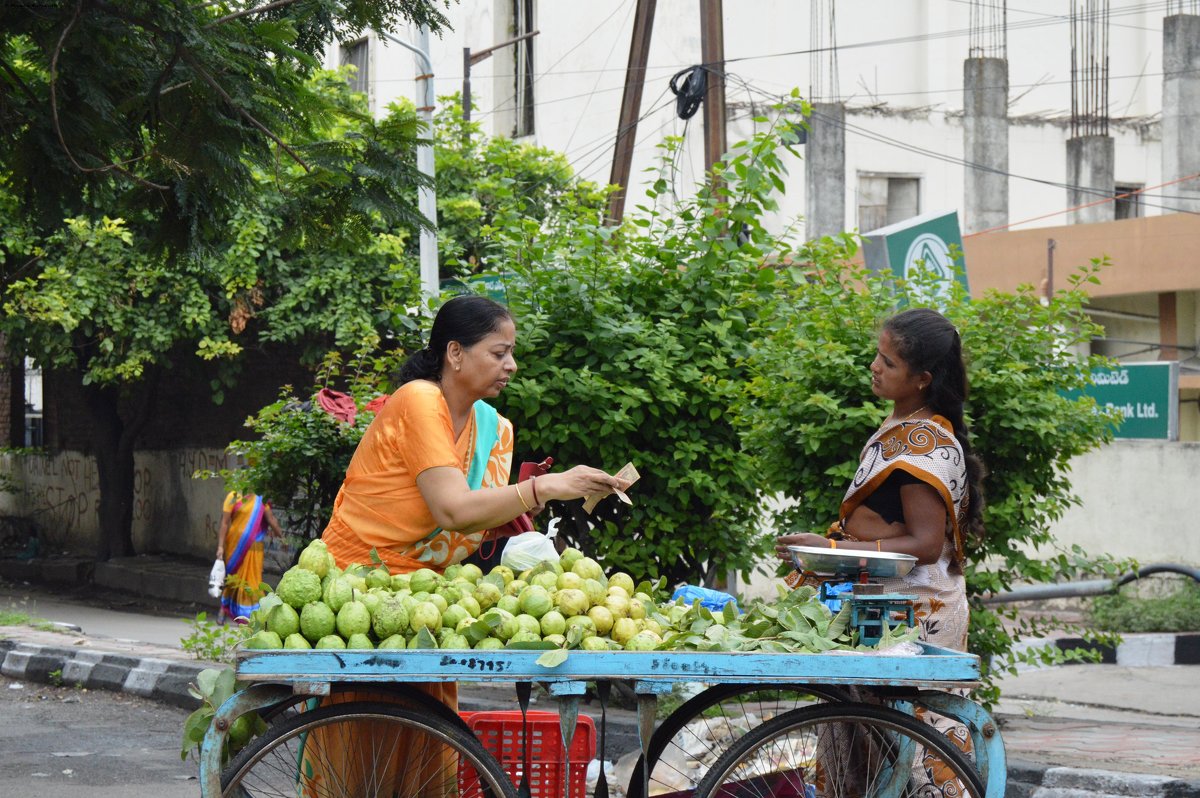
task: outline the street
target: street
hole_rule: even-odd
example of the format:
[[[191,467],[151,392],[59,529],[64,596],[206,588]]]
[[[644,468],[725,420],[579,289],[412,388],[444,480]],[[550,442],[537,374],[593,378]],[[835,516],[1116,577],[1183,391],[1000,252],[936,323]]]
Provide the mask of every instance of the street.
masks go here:
[[[13,798],[195,798],[199,791],[196,759],[180,760],[179,751],[180,734],[187,711],[126,694],[36,684],[0,678],[0,765],[0,795]]]

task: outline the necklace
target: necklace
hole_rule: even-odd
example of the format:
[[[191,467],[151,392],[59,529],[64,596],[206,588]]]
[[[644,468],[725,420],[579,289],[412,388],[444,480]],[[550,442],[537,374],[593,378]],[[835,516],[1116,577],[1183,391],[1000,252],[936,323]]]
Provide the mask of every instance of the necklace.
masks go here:
[[[893,426],[896,425],[901,424],[910,420],[918,413],[922,411],[927,409],[928,405],[927,404],[919,407],[913,411],[903,418],[893,422]]]

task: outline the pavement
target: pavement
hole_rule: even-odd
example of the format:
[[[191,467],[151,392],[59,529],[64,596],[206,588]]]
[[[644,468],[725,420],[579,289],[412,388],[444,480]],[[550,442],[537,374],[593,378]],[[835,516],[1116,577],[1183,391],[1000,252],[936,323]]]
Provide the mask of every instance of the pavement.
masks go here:
[[[1024,670],[1001,679],[1002,698],[993,710],[1001,728],[1010,765],[1008,795],[1012,798],[1070,798],[1120,796],[1200,798],[1200,634],[1183,635],[1129,635],[1118,649],[1106,653],[1105,663]],[[46,621],[42,624],[0,626],[0,683],[31,681],[128,692],[189,709],[197,704],[187,690],[201,670],[214,664],[197,660],[180,648],[180,639],[191,632],[189,622],[197,612],[216,609],[205,592],[208,564],[162,556],[107,563],[102,568],[58,562],[51,567],[0,559],[0,625],[6,610]],[[504,686],[464,686],[461,695],[462,710],[514,709],[513,692]],[[636,744],[634,714],[610,710],[608,744],[618,751]]]

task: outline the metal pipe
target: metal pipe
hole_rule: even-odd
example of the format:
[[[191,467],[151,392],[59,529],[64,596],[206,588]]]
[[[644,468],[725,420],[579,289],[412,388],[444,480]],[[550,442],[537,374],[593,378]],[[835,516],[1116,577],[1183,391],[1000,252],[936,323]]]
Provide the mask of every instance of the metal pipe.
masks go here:
[[[1103,595],[1117,592],[1122,586],[1138,579],[1161,573],[1171,573],[1187,576],[1200,584],[1200,569],[1182,565],[1166,563],[1145,565],[1136,572],[1130,572],[1113,579],[1103,579],[1041,585],[1031,585],[1000,593],[986,595],[981,599],[985,605],[1059,598],[1073,598]]]
[[[413,52],[419,60],[418,68],[422,71],[416,78],[418,84],[417,109],[418,115],[425,127],[425,138],[416,148],[417,169],[428,177],[428,184],[418,189],[418,209],[429,223],[420,229],[419,244],[420,282],[424,298],[436,298],[440,292],[440,286],[436,230],[437,220],[436,194],[433,184],[435,175],[433,141],[434,132],[433,115],[435,104],[432,63],[429,54],[429,27],[423,24],[418,31],[418,44],[415,46],[385,32],[377,31],[378,35]]]

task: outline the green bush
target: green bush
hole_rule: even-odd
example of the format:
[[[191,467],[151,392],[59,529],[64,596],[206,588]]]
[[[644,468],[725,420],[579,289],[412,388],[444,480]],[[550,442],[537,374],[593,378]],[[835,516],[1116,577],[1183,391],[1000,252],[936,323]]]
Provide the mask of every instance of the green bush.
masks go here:
[[[589,517],[572,504],[551,509],[569,519],[563,534],[572,543],[603,562],[607,570],[626,570],[638,578],[661,575],[670,583],[718,581],[729,569],[748,570],[770,544],[760,522],[760,479],[755,452],[742,445],[732,412],[748,377],[743,364],[777,300],[776,272],[769,263],[789,255],[788,238],[769,233],[758,221],[776,206],[772,195],[783,182],[782,145],[771,127],[735,146],[717,170],[720,189],[703,188],[694,198],[670,204],[668,177],[659,177],[635,215],[618,229],[604,226],[598,213],[590,219],[568,213],[549,226],[514,216],[499,220],[492,235],[507,269],[516,275],[507,288],[517,322],[519,373],[499,403],[516,428],[517,460],[552,456],[565,465],[590,464],[613,472],[632,461],[642,476],[630,492],[632,507],[609,498]],[[678,141],[667,140],[663,164],[672,164]]]
[[[1155,594],[1143,595],[1139,583],[1128,585],[1116,594],[1095,597],[1087,613],[1090,624],[1099,630],[1116,633],[1169,632],[1200,632],[1200,583],[1190,580],[1172,580],[1172,586]]]

